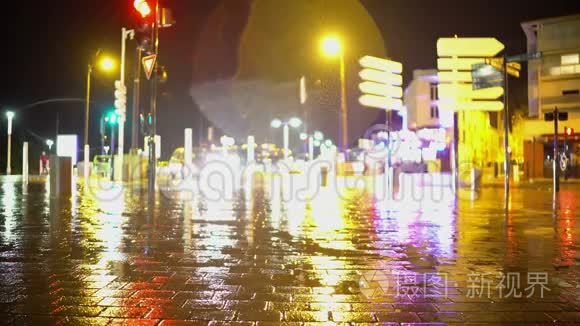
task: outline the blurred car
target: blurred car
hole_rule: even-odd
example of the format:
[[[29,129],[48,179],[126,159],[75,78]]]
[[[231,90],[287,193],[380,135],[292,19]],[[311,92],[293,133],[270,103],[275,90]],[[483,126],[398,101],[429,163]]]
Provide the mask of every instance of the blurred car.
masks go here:
[[[111,167],[111,155],[96,155],[93,159],[93,173],[98,176],[105,177],[110,175]]]
[[[190,176],[196,176],[199,174],[199,170],[196,165],[192,161],[192,165],[189,167],[184,167],[184,155],[185,151],[183,147],[175,149],[168,162],[167,167],[168,172],[174,175],[179,175],[182,179],[189,175]],[[192,160],[196,157],[194,152],[192,154]]]

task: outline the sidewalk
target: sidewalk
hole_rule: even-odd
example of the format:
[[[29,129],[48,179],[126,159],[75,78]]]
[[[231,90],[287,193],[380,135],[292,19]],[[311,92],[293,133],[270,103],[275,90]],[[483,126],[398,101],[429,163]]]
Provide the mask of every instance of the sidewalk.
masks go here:
[[[553,183],[553,179],[549,178],[537,178],[533,179],[522,179],[518,182],[514,182],[514,179],[510,180],[510,186],[515,187],[523,187],[546,186],[551,187]],[[495,178],[491,178],[482,180],[482,186],[487,187],[504,186],[504,180],[503,176]],[[560,178],[560,186],[573,185],[580,185],[580,179],[571,179],[565,180],[564,178]]]

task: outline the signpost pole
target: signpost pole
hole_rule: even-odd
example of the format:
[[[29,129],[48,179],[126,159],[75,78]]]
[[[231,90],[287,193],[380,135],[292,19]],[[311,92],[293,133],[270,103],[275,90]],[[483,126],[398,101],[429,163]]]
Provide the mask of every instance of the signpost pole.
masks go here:
[[[555,193],[559,192],[560,188],[559,180],[558,161],[557,163],[558,157],[558,122],[559,118],[558,114],[558,109],[559,108],[555,107],[554,112],[554,133],[553,148],[554,146],[553,153],[553,183],[554,191]]]
[[[510,184],[509,180],[510,176],[510,166],[509,139],[509,120],[508,86],[507,60],[508,58],[504,55],[503,59],[504,89],[504,161],[505,179],[504,184],[506,196],[509,194]]]

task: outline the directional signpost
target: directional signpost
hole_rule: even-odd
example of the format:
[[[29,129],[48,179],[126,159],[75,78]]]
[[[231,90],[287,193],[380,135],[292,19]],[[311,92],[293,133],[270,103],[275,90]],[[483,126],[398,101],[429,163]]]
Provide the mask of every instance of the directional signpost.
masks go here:
[[[468,110],[497,111],[503,110],[503,102],[496,100],[503,95],[502,85],[495,86],[490,90],[483,92],[475,92],[467,89],[473,86],[473,80],[472,69],[474,65],[485,65],[487,58],[492,57],[504,49],[504,45],[495,38],[440,38],[437,43],[438,58],[439,95],[440,107],[450,109],[455,111]],[[494,72],[487,70],[492,74]]]
[[[486,63],[487,59],[495,56],[504,49],[504,45],[495,38],[441,38],[437,41],[439,89],[439,107],[456,111],[504,111],[504,103],[498,98],[504,95],[504,91],[501,74],[494,66]],[[454,133],[453,160],[454,186],[458,187],[458,134],[459,136],[457,113],[455,114]],[[508,139],[506,133],[504,142],[505,150],[506,192],[509,186],[509,168]],[[474,74],[473,66],[479,67]],[[507,129],[507,119],[505,125]]]
[[[387,110],[387,126],[389,147],[387,161],[387,174],[389,189],[392,189],[393,179],[393,170],[391,162],[391,140],[390,136],[391,114],[392,110],[401,110],[403,106],[402,98],[403,94],[402,85],[403,81],[401,76],[403,68],[401,63],[381,58],[370,56],[364,56],[359,61],[362,68],[359,74],[363,81],[359,84],[359,88],[362,94],[359,98],[359,102],[362,106]]]
[[[364,80],[359,84],[359,88],[363,95],[359,97],[359,103],[364,106],[373,108],[377,108],[387,110],[400,110],[403,104],[401,99],[403,95],[402,86],[402,64],[394,61],[370,56],[364,56],[358,61],[363,68],[358,75]]]

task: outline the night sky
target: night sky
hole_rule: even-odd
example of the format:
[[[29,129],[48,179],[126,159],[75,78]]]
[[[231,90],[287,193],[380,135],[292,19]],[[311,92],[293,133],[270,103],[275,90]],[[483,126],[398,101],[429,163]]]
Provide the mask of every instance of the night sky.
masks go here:
[[[58,118],[59,132],[82,134],[84,105],[86,66],[91,55],[98,48],[117,56],[120,48],[120,29],[124,26],[132,28],[134,17],[130,0],[56,0],[52,1],[27,1],[13,2],[2,10],[3,49],[2,54],[3,77],[0,82],[0,107],[13,107],[16,112],[13,169],[19,170],[21,141],[28,140],[32,147],[31,159],[35,162],[44,138],[54,138]],[[520,26],[521,22],[541,18],[579,13],[580,7],[575,1],[561,0],[535,2],[529,1],[485,1],[363,0],[362,2],[375,20],[384,37],[389,56],[401,60],[405,66],[405,83],[409,82],[413,69],[436,67],[436,39],[443,36],[495,36],[506,44],[509,55],[523,53],[526,48],[525,36]],[[183,128],[192,127],[198,131],[207,125],[188,94],[194,71],[193,63],[194,53],[205,46],[197,41],[209,15],[219,4],[219,0],[167,0],[165,6],[173,9],[177,25],[162,32],[161,51],[170,79],[163,87],[159,110],[159,128],[164,141],[164,156],[181,143]],[[119,76],[94,73],[91,142],[96,143],[98,139],[97,120],[102,111],[111,106],[113,101],[113,82]],[[512,105],[526,105],[526,77],[514,81]],[[0,168],[5,171],[6,125],[3,113],[0,128]],[[64,97],[74,102],[61,102],[19,110],[18,108],[37,101]],[[132,79],[133,64],[131,60],[135,43],[129,43],[128,81]],[[234,58],[226,62],[214,62],[230,71],[235,63]],[[235,44],[239,35],[233,31],[231,40],[224,40]]]

